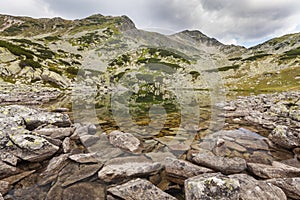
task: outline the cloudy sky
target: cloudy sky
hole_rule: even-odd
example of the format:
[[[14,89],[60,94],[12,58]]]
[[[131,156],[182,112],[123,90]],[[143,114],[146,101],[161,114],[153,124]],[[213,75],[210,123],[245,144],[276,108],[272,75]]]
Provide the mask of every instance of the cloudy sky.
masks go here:
[[[35,17],[52,17],[59,16],[68,19],[82,18],[97,13],[105,15],[127,15],[133,20],[138,28],[169,34],[181,31],[187,29],[197,29],[209,36],[213,37],[226,44],[237,44],[249,47],[267,40],[273,37],[295,32],[300,32],[300,0],[189,0],[185,1],[181,0],[0,0],[0,14],[23,15]]]

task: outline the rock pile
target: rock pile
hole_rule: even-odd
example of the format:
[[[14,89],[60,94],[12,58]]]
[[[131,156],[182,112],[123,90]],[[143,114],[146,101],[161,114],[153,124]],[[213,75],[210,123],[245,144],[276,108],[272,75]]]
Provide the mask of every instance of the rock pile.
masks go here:
[[[266,137],[242,128],[231,130],[221,130],[208,135],[194,142],[188,149],[187,153],[177,158],[170,152],[160,152],[142,153],[147,147],[144,140],[133,134],[115,131],[108,135],[97,130],[97,126],[90,124],[72,124],[69,116],[63,113],[47,112],[22,106],[13,105],[0,107],[0,199],[110,199],[185,199],[189,200],[210,199],[300,199],[300,164],[298,160],[300,148],[298,143],[299,135],[299,120],[296,115],[299,110],[299,99],[295,99],[299,93],[285,93],[278,96],[273,95],[243,98],[227,103],[224,109],[228,111],[224,116],[231,120],[263,126],[269,129],[270,135]],[[161,144],[161,148],[168,149]]]

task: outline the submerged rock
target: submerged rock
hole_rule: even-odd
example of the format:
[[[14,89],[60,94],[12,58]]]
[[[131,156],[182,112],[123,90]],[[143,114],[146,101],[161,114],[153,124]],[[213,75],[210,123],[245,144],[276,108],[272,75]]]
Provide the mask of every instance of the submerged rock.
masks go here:
[[[176,200],[176,198],[162,191],[154,185],[148,181],[141,179],[137,178],[139,179],[132,180],[124,184],[109,188],[107,191],[108,191],[108,198],[106,199],[115,199],[115,197],[122,199],[133,199],[140,200],[144,199],[151,200]]]

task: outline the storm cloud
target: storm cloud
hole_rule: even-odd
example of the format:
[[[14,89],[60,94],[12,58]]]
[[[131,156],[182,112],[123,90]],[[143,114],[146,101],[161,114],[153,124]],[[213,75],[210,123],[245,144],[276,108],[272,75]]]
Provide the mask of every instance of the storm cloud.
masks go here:
[[[226,44],[237,44],[249,46],[259,43],[273,37],[300,31],[300,1],[298,0],[229,0],[189,0],[187,1],[177,0],[78,0],[3,0],[0,3],[0,12],[5,14],[18,15],[24,15],[36,17],[51,17],[58,16],[69,19],[82,18],[97,13],[108,15],[128,15],[136,24],[138,28],[170,34],[187,29],[197,29],[209,36],[213,37]]]

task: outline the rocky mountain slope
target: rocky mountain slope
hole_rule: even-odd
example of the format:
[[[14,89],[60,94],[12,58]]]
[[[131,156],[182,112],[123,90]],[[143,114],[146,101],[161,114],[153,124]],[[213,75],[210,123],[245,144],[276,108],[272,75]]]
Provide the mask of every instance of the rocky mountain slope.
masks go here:
[[[216,40],[205,35],[199,31],[185,31],[171,35],[165,35],[136,29],[134,23],[126,16],[116,17],[97,15],[93,15],[84,19],[76,20],[65,20],[60,18],[46,19],[35,19],[27,17],[19,17],[0,15],[0,81],[6,83],[35,85],[55,87],[61,90],[67,90],[77,85],[84,86],[92,86],[103,91],[112,88],[118,83],[133,87],[142,87],[147,83],[159,88],[174,87],[174,82],[180,83],[180,87],[203,89],[213,87],[217,84],[233,90],[275,90],[298,89],[300,78],[300,33],[293,34],[275,38],[264,43],[248,49],[240,46],[225,45]]]

